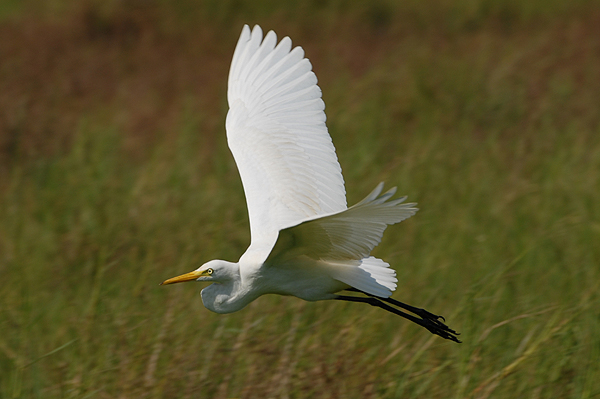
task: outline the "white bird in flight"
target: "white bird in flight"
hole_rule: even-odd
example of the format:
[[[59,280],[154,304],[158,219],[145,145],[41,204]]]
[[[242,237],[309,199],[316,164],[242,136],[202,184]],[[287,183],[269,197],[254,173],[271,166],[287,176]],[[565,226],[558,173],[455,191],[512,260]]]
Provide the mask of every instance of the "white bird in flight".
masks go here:
[[[200,291],[204,306],[213,312],[228,313],[238,311],[265,293],[293,296],[309,301],[332,300],[362,302],[379,307],[408,319],[442,337],[458,342],[457,333],[445,325],[442,317],[390,298],[397,281],[394,270],[383,260],[370,256],[371,251],[378,245],[387,226],[405,220],[417,212],[414,203],[403,203],[406,198],[392,199],[395,187],[381,195],[383,183],[379,184],[367,197],[352,207],[347,208],[344,182],[333,144],[325,123],[324,103],[310,62],[301,47],[292,48],[290,37],[284,37],[278,44],[276,35],[272,30],[264,37],[258,24],[252,30],[245,24],[236,47],[230,69],[227,95],[230,108],[226,120],[227,140],[242,179],[248,209],[252,243],[237,263],[220,260],[211,260],[192,272],[163,281],[163,285],[195,280],[214,283]]]

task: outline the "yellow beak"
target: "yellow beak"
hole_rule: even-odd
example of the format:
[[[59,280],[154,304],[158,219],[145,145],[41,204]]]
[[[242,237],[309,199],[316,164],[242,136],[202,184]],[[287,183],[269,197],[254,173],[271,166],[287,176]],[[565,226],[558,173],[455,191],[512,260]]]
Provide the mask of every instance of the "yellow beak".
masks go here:
[[[190,281],[195,280],[203,275],[203,272],[199,271],[194,271],[175,277],[174,277],[164,281],[159,285],[165,285],[177,283]]]

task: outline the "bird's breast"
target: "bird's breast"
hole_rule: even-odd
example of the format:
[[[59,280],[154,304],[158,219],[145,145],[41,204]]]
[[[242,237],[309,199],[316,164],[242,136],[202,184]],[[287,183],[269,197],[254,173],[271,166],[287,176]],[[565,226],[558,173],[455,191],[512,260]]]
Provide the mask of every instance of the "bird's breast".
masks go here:
[[[243,308],[258,297],[245,290],[237,289],[220,284],[213,283],[201,291],[201,295],[204,306],[210,311],[221,314],[225,314],[235,312]]]

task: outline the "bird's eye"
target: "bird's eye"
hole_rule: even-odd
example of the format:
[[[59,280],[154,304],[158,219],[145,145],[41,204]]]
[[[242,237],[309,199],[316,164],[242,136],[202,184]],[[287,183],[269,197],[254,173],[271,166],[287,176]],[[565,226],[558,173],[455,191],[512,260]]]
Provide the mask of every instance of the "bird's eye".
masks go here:
[[[208,275],[212,275],[214,271],[212,268],[208,268],[210,269],[207,269],[207,273]]]

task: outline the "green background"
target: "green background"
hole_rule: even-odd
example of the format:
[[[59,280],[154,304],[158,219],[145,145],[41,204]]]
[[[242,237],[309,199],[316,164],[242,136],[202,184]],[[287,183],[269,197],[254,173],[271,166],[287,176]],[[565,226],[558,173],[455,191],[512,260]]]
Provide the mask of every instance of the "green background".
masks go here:
[[[432,1],[190,1],[1,1],[0,9],[0,398],[600,398],[600,3],[593,1],[436,0]],[[242,185],[225,141],[226,77],[235,44],[244,22],[291,37],[313,63],[327,106],[328,125],[344,172],[350,205],[361,199],[382,180],[419,204],[420,211],[407,221],[389,228],[374,255],[385,259],[397,270],[399,282],[394,298],[445,315],[448,325],[462,333],[460,345],[444,340],[403,319],[366,305],[334,302],[307,303],[295,298],[264,296],[233,315],[216,315],[202,307],[199,283],[159,287],[162,280],[192,270],[213,257],[236,261],[250,242]]]

